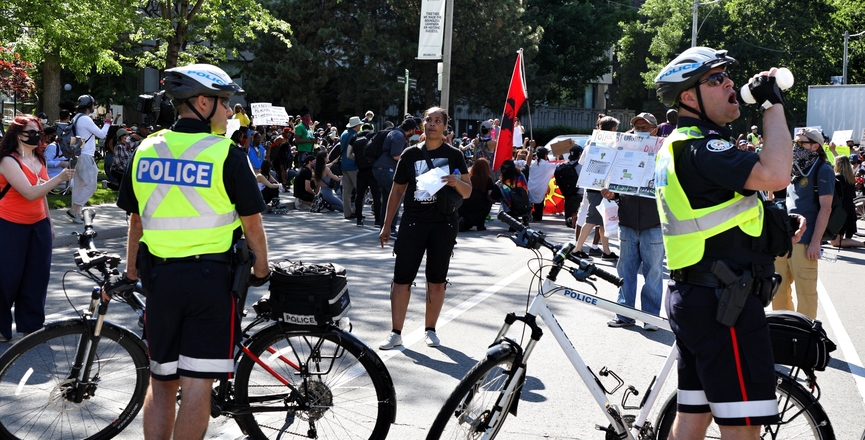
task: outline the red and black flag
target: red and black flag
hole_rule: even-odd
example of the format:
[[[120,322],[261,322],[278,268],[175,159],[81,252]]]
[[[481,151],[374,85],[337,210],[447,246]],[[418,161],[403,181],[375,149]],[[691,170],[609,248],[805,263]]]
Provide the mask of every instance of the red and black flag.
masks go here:
[[[498,170],[504,161],[512,158],[513,146],[513,133],[514,123],[521,107],[527,98],[527,91],[523,75],[523,61],[522,57],[523,51],[521,48],[517,53],[517,59],[512,76],[501,122],[501,128],[497,140],[496,149],[494,159],[493,170]]]

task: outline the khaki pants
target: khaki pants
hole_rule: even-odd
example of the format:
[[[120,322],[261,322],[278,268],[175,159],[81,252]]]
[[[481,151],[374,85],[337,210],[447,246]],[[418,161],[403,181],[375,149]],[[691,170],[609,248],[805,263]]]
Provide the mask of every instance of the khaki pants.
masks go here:
[[[794,310],[815,320],[816,318],[818,303],[817,291],[818,261],[807,259],[806,253],[808,245],[804,244],[794,244],[792,254],[789,258],[785,257],[777,257],[775,261],[775,271],[783,277],[777,293],[772,302],[772,310]],[[797,297],[797,307],[794,309],[791,286],[794,281]]]

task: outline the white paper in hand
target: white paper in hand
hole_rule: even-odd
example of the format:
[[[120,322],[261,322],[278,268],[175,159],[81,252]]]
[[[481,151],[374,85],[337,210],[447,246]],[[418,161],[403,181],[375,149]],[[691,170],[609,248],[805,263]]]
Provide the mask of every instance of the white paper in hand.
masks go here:
[[[440,179],[450,173],[448,166],[443,166],[429,171],[417,177],[417,184],[418,190],[426,191],[430,195],[436,194],[446,184]]]

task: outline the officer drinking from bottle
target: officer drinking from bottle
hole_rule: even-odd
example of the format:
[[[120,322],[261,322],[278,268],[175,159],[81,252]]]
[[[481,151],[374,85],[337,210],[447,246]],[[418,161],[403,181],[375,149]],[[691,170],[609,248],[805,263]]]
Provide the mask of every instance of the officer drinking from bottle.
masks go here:
[[[120,189],[118,206],[130,213],[126,273],[124,279],[114,279],[104,289],[111,292],[140,278],[147,293],[146,325],[152,378],[144,404],[144,438],[150,439],[203,439],[209,421],[211,392],[214,379],[227,378],[232,373],[234,348],[240,337],[238,304],[232,293],[232,270],[235,265],[234,247],[243,233],[249,248],[257,255],[251,275],[238,272],[239,277],[254,285],[263,282],[269,275],[266,240],[261,214],[266,207],[245,154],[228,139],[211,133],[224,133],[231,111],[229,97],[243,91],[223,70],[208,64],[195,64],[166,70],[165,88],[181,116],[170,130],[158,132],[144,139],[136,151]],[[180,408],[175,417],[175,411],[178,388],[182,390]]]
[[[655,80],[662,103],[679,110],[678,128],[667,139],[658,156],[655,185],[667,259],[671,271],[670,292],[666,305],[679,350],[678,412],[670,439],[702,439],[713,417],[720,427],[722,438],[757,439],[761,425],[778,421],[771,342],[763,307],[768,303],[777,285],[773,263],[777,250],[767,244],[767,234],[780,229],[764,223],[764,207],[756,191],[778,191],[788,185],[792,161],[791,140],[784,114],[782,93],[775,83],[775,68],[754,76],[748,86],[764,109],[764,147],[760,154],[740,150],[728,141],[732,137],[728,124],[741,116],[737,96],[726,69],[738,63],[726,51],[696,46],[685,51],[663,68]],[[789,229],[782,229],[789,245]]]

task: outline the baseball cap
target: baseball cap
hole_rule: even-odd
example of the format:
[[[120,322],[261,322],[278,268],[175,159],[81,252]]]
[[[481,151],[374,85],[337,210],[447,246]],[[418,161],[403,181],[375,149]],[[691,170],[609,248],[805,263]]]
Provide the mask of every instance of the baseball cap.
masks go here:
[[[657,120],[653,114],[647,112],[643,112],[632,118],[630,122],[633,127],[636,121],[642,119],[644,120],[654,127],[658,126]]]
[[[860,161],[859,155],[854,153],[850,155],[850,161],[853,163],[859,163]]]
[[[118,140],[123,136],[131,134],[125,129],[122,129],[122,128],[117,131],[116,137]]]
[[[743,139],[738,142],[738,145],[746,145],[747,143],[747,141]]]
[[[801,135],[806,137],[812,141],[822,145],[824,140],[822,132],[814,128],[806,127],[799,130],[796,135],[798,136]]]

